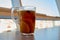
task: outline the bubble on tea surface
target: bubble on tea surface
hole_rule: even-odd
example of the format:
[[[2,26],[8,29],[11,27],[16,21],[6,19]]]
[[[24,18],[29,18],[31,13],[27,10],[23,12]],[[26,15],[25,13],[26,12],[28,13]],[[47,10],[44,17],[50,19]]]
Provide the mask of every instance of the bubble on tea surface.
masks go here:
[[[26,11],[27,13],[31,13],[31,11]]]

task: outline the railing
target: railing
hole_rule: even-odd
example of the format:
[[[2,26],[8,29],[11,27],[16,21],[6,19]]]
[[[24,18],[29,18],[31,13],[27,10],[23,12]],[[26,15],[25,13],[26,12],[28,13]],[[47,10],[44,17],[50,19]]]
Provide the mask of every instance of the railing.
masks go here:
[[[36,13],[36,19],[39,20],[60,20],[60,17],[58,17],[48,16],[44,14],[40,14]],[[11,9],[5,8],[0,8],[0,18],[9,18],[7,19],[11,18]],[[17,16],[16,10],[14,15]]]

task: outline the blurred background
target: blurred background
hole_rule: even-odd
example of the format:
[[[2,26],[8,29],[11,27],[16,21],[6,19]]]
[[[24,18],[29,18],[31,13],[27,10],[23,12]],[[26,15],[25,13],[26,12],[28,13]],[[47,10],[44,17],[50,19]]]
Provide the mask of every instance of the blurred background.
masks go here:
[[[22,4],[22,6],[35,6],[36,8],[36,13],[39,14],[43,14],[49,16],[56,17],[60,17],[60,11],[59,7],[60,7],[59,5],[60,1],[58,0],[21,0]],[[10,20],[10,16],[6,16],[2,15],[5,14],[5,12],[3,12],[3,14],[0,12],[0,31],[1,29],[0,33],[4,32],[5,31],[9,31],[13,30],[11,31],[16,30],[17,27],[15,23],[11,18]],[[60,20],[55,20],[57,19],[53,20],[49,20],[43,19],[45,20],[36,19],[36,22],[35,27],[39,29],[47,28],[56,27],[60,27]],[[20,0],[0,0],[0,8],[6,8],[11,9],[11,8],[16,6],[20,6]]]

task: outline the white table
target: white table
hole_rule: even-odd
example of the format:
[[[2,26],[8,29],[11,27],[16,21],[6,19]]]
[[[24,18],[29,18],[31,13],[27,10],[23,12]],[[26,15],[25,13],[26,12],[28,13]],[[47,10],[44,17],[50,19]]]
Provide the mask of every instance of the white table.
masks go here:
[[[6,32],[0,33],[0,40],[60,40],[60,27],[52,27],[54,28],[50,28],[40,29],[35,29],[35,32],[33,36],[26,36],[20,35],[19,31],[14,32],[16,31],[8,32]]]

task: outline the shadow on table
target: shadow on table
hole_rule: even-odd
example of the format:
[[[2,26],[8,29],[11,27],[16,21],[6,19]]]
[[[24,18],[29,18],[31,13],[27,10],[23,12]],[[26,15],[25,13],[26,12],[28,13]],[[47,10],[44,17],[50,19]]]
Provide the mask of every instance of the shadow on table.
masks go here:
[[[17,37],[17,40],[35,40],[34,37],[34,35],[28,36],[30,35],[20,35],[20,37],[15,36]]]

